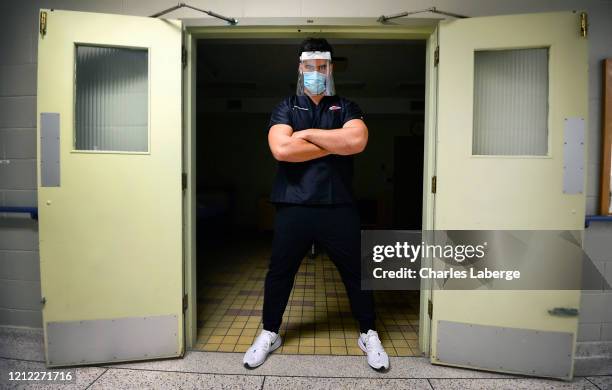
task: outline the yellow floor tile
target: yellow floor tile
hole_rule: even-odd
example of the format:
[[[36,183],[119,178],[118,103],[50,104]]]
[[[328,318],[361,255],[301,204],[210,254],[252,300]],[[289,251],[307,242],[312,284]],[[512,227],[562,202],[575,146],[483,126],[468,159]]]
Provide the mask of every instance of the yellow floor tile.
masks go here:
[[[209,343],[221,343],[223,339],[224,336],[210,336],[207,341]]]
[[[333,346],[344,347],[346,346],[346,339],[342,338],[343,339],[337,338],[331,338],[330,340],[330,344],[333,348]]]
[[[337,270],[326,256],[320,256],[314,259],[305,259],[301,265],[284,315],[280,333],[283,338],[283,346],[274,353],[303,354],[364,355],[357,345],[359,333],[358,323],[352,316],[345,288]],[[261,311],[263,307],[263,295],[248,295],[241,292],[262,291],[269,261],[269,242],[256,244],[250,246],[226,248],[210,257],[220,264],[225,262],[223,256],[231,255],[233,275],[209,273],[200,281],[204,285],[222,282],[224,286],[204,288],[199,298],[218,301],[210,304],[200,304],[198,308],[198,338],[193,349],[245,352],[262,329],[261,314],[245,315],[230,315],[228,309]],[[413,329],[411,325],[418,327],[418,311],[410,308],[419,307],[419,292],[375,291],[377,314],[376,324],[380,337],[390,356],[409,356],[418,353],[418,329]],[[243,257],[242,263],[235,260]],[[402,301],[406,306],[397,303]]]
[[[218,349],[218,351],[225,352],[233,352],[236,345],[234,343],[231,343],[227,344],[221,344]]]
[[[330,353],[333,355],[347,355],[347,348],[344,346],[331,346],[330,349]]]
[[[396,349],[398,356],[413,356],[413,353],[411,349],[407,347],[397,347],[394,349]]]
[[[234,352],[246,352],[250,345],[242,344],[237,344],[236,346],[235,344]]]
[[[402,332],[403,335],[405,339],[418,339],[418,336],[416,332]]]
[[[227,328],[217,328],[210,334],[213,336],[225,336],[228,330]]]
[[[321,338],[317,337],[314,342],[316,347],[329,347],[330,345],[330,339],[328,338]]]
[[[222,343],[232,343],[236,344],[239,338],[239,336],[235,335],[229,335],[224,337]]]
[[[231,336],[239,336],[241,334],[242,330],[242,329],[231,328],[227,331],[226,335]]]
[[[298,354],[299,349],[297,345],[293,346],[294,345],[286,345],[282,347],[282,351],[280,351],[284,354]]]
[[[283,340],[283,344],[289,346],[298,346],[300,341],[300,339],[296,337],[288,337]]]
[[[299,349],[298,353],[301,354],[314,354],[314,346],[300,346]]]
[[[392,340],[392,342],[393,346],[397,348],[398,347],[409,347],[409,345],[406,340]]]
[[[300,338],[299,343],[300,346],[313,346],[315,345],[314,342],[315,339],[313,338]]]
[[[239,344],[252,344],[255,338],[255,336],[251,336],[244,335],[240,336],[237,342]]]
[[[363,351],[360,348],[356,346],[354,347],[347,347],[347,354],[350,355],[364,355]]]
[[[388,332],[388,337],[393,340],[403,340],[404,338],[404,334],[403,336],[402,332],[398,332],[392,331],[394,332]]]
[[[345,339],[356,340],[359,336],[359,332],[357,331],[345,331],[344,333],[344,337]]]
[[[315,333],[315,337],[318,338],[325,338],[329,339],[330,337],[330,332],[328,331],[324,331],[316,330]]]
[[[198,335],[198,336],[196,340],[196,344],[204,344],[209,341],[210,336]]]
[[[217,351],[218,348],[220,344],[214,344],[208,343],[204,345],[203,348],[204,351]]]
[[[255,336],[257,333],[255,328],[245,328],[244,330],[243,328],[241,335],[244,336]]]

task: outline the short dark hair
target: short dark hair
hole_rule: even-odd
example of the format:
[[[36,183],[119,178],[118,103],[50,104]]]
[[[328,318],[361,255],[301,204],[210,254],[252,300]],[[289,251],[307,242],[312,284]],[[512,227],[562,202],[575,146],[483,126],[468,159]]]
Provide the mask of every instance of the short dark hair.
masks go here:
[[[302,42],[300,46],[300,50],[298,56],[305,51],[329,51],[333,61],[333,49],[326,39],[322,38],[315,38],[309,37]]]

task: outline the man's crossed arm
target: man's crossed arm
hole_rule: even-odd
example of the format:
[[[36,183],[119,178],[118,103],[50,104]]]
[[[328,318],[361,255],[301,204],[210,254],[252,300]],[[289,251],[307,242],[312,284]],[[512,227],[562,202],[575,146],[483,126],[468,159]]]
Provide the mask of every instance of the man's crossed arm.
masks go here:
[[[288,125],[278,124],[271,127],[268,136],[269,145],[274,158],[279,161],[296,162],[306,161],[330,154],[349,155],[359,153],[364,150],[368,140],[368,129],[362,119],[353,119],[346,122],[342,128],[328,130],[324,129],[307,129],[296,132]]]

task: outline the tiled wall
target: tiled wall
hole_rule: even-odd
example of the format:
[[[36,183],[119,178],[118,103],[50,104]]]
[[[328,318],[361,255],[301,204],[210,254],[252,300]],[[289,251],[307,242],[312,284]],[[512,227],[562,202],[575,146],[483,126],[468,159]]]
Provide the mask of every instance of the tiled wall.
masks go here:
[[[70,1],[1,1],[0,8],[3,22],[0,26],[0,205],[36,206],[35,156],[37,37],[37,9],[48,8],[139,15],[148,15],[176,4],[173,0],[146,1],[142,0]],[[606,0],[551,0],[535,2],[526,1],[482,0],[461,1],[441,0],[436,2],[437,8],[473,16],[578,9],[587,9],[590,20],[589,44],[590,54],[590,115],[587,213],[595,214],[598,201],[601,117],[601,59],[612,56],[612,1]],[[0,223],[0,325],[41,326],[37,232],[36,223],[26,218],[1,218]],[[422,0],[384,0],[377,2],[365,0],[347,0],[330,2],[323,0],[299,0],[267,1],[246,0],[222,1],[190,0],[189,4],[236,17],[370,17],[429,7],[431,2]],[[592,292],[584,293],[581,318],[580,339],[584,341],[612,340],[612,292]],[[592,223],[587,232],[587,250],[609,278],[612,273],[612,226],[608,223]],[[193,11],[185,10],[172,13],[174,17],[201,17]]]
[[[580,320],[579,329],[579,341],[612,341],[612,291],[607,291],[585,290],[582,295]],[[600,272],[605,275],[606,281],[612,282],[612,223],[608,222],[594,222],[586,229],[585,242],[586,252],[593,261]]]
[[[10,6],[5,2],[0,7],[0,13],[6,16],[6,24],[1,27],[0,38],[0,204],[6,206],[36,206],[36,172],[35,168],[36,150],[36,68],[33,35],[37,16],[33,3],[23,7]],[[39,264],[37,223],[29,218],[0,217],[0,324],[41,327]]]

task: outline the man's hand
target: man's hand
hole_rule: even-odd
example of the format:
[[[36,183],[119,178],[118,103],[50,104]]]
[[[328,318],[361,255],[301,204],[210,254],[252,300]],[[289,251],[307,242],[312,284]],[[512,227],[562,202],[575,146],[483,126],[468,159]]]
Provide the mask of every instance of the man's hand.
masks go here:
[[[279,161],[294,162],[300,162],[322,157],[331,153],[327,150],[299,137],[293,137],[292,134],[295,134],[291,126],[282,124],[272,125],[269,131],[268,140],[270,149],[275,159]]]
[[[368,139],[368,130],[363,120],[359,119],[353,119],[346,122],[342,128],[329,130],[323,129],[307,129],[292,133],[292,138],[301,139],[308,141],[332,153],[342,155],[350,155],[360,153],[365,149]]]
[[[313,129],[303,129],[305,130],[298,131],[294,131],[291,136],[294,138],[306,139],[306,137],[310,132],[311,134]]]

